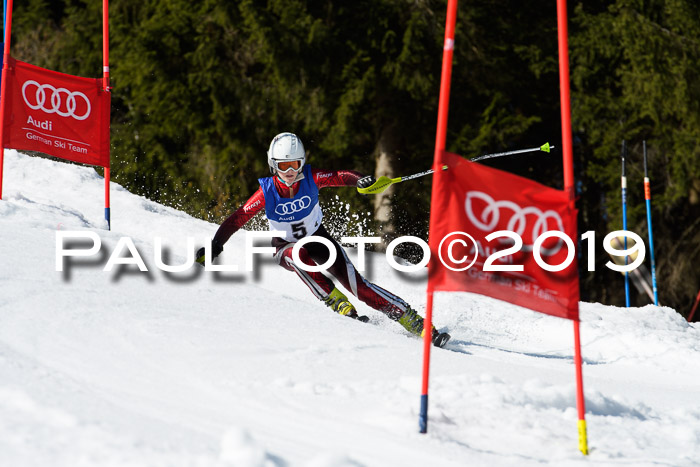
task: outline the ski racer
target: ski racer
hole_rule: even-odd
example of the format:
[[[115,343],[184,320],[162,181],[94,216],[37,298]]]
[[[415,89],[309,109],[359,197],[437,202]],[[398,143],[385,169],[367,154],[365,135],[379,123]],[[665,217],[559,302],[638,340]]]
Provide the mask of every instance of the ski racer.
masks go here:
[[[404,300],[388,291],[368,281],[358,273],[342,247],[327,231],[322,222],[323,216],[318,198],[319,188],[349,186],[365,188],[375,184],[374,176],[363,176],[357,171],[341,170],[337,171],[316,169],[307,164],[305,150],[301,140],[294,133],[284,132],[274,137],[266,155],[272,176],[259,179],[260,188],[220,226],[211,243],[212,259],[219,255],[228,239],[260,211],[264,209],[271,230],[283,232],[284,236],[272,238],[272,246],[276,248],[275,259],[280,266],[297,274],[315,296],[337,313],[362,321],[368,321],[367,316],[359,316],[354,306],[336,286],[333,281],[320,272],[303,271],[292,259],[292,248],[297,241],[308,236],[322,237],[330,241],[336,251],[336,259],[327,271],[341,283],[343,287],[367,305],[386,314],[390,318],[398,322],[411,333],[418,336],[423,336],[423,318]],[[299,258],[307,265],[325,264],[330,256],[327,246],[317,242],[310,242],[299,249]],[[448,333],[439,333],[433,325],[431,338],[434,346],[443,347],[450,338]],[[206,251],[202,246],[196,254],[198,263],[204,264]]]

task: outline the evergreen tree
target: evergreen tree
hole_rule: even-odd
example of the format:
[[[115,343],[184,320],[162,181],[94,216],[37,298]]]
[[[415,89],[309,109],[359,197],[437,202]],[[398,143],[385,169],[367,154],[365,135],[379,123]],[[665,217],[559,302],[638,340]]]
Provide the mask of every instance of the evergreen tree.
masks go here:
[[[643,190],[642,141],[646,140],[649,150],[649,170],[651,182],[655,248],[661,303],[677,304],[682,312],[684,304],[691,303],[700,282],[700,220],[700,105],[697,75],[700,70],[700,43],[697,39],[700,28],[700,16],[694,2],[683,0],[655,1],[619,0],[608,6],[590,7],[587,2],[576,8],[576,30],[572,42],[572,68],[574,129],[581,139],[586,161],[589,194],[586,209],[601,213],[609,231],[622,228],[619,197],[620,145],[625,138],[630,148],[628,160],[629,228],[646,239],[647,230]],[[602,199],[597,193],[599,188],[603,191]]]

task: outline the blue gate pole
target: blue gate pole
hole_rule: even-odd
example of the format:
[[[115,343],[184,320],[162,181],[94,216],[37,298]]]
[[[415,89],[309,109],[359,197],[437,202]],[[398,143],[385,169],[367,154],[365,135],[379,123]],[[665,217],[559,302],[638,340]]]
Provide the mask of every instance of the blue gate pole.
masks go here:
[[[647,154],[646,141],[643,141],[644,177],[644,188],[646,207],[648,229],[649,245],[649,249],[651,261],[651,269],[652,283],[654,298],[654,304],[658,306],[658,297],[656,276],[655,267],[655,261],[653,241],[651,210],[650,203],[651,199],[650,188],[650,181],[648,176],[647,159]]]
[[[621,189],[622,205],[622,212],[623,230],[627,231],[627,180],[625,168],[625,159],[627,151],[625,139],[622,143],[621,159],[622,161]],[[625,299],[626,307],[630,307],[629,277],[629,272],[625,271]],[[627,250],[627,235],[624,238],[624,249]],[[628,256],[625,254],[625,265],[628,265]]]

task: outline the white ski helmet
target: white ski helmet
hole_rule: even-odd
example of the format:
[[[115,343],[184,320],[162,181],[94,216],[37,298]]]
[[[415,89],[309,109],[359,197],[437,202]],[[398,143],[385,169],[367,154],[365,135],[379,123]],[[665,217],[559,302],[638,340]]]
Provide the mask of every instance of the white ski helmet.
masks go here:
[[[301,171],[305,162],[305,149],[300,139],[294,133],[284,132],[274,137],[270,145],[267,155],[268,159],[268,163],[271,173],[275,173],[278,169],[277,162],[292,161],[300,161],[301,163],[297,171]]]

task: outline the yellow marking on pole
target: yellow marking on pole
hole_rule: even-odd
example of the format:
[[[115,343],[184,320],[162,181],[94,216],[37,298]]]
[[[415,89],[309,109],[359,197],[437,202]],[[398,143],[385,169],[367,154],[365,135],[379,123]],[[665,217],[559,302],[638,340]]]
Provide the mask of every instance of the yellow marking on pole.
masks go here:
[[[581,420],[578,420],[579,444],[579,449],[584,455],[588,455],[587,432],[585,419]]]

